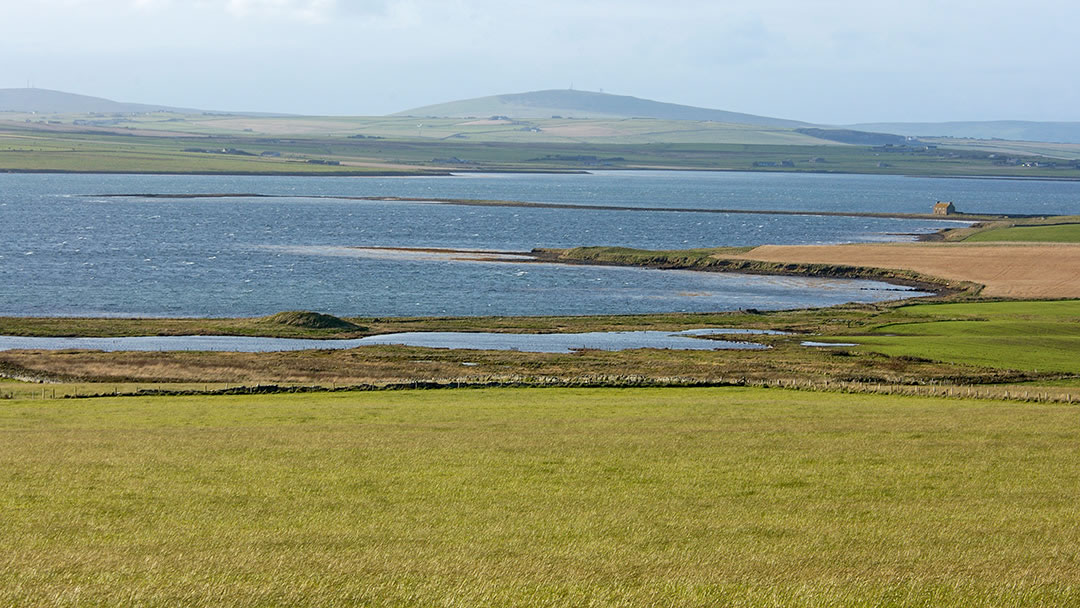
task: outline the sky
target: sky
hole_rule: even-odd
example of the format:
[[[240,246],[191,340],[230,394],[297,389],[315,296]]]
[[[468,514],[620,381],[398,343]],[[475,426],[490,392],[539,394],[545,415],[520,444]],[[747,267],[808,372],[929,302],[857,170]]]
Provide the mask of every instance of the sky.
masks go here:
[[[685,0],[255,0],[0,0],[0,88],[34,86],[124,101],[227,111],[254,111],[322,115],[379,115],[446,101],[504,93],[572,88],[826,124],[871,122],[1015,119],[1080,121],[1080,1],[1046,0],[1037,3],[991,0],[762,0],[741,2]]]

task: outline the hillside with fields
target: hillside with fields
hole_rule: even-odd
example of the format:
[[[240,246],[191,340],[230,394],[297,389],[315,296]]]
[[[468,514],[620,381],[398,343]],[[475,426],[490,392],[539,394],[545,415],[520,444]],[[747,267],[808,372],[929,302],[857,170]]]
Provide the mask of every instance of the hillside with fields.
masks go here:
[[[873,123],[852,125],[851,128],[866,131],[881,131],[905,136],[930,137],[965,138],[987,140],[1001,140],[1074,144],[1080,144],[1080,122],[1043,122],[1031,121],[1000,120],[996,121],[967,121],[928,123]]]
[[[550,139],[566,141],[621,139],[622,143],[682,142],[815,144],[824,141],[861,145],[900,144],[908,138],[939,138],[934,143],[1013,154],[1036,154],[1069,159],[1077,157],[1076,145],[1080,143],[1080,122],[1047,122],[1010,120],[925,123],[881,121],[836,127],[795,120],[663,102],[631,96],[572,90],[548,90],[488,96],[427,105],[384,116],[313,116],[258,112],[223,112],[156,104],[134,103],[55,90],[28,87],[0,89],[0,120],[68,125],[75,121],[96,126],[101,114],[124,115],[127,120],[139,119],[138,128],[201,133],[258,133],[274,135],[331,135],[346,131],[389,137],[424,136],[493,139]],[[424,129],[417,131],[415,118],[424,118]]]
[[[390,175],[444,173],[451,171],[511,171],[617,169],[680,169],[789,171],[915,175],[949,175],[1073,179],[1080,175],[1080,144],[944,138],[915,140],[883,130],[877,132],[809,125],[790,120],[658,102],[634,97],[575,91],[543,91],[452,102],[385,116],[317,116],[216,112],[125,103],[46,89],[0,89],[0,171],[165,173]]]
[[[119,102],[103,98],[38,88],[9,88],[0,90],[0,112],[81,114],[96,113],[133,113],[156,112],[203,113],[201,110],[146,104]]]
[[[558,118],[648,118],[664,120],[704,121],[792,128],[809,124],[799,121],[654,101],[630,96],[571,90],[546,90],[523,93],[500,95],[455,101],[405,110],[395,115],[428,117],[455,117],[459,118],[501,116],[518,119]]]

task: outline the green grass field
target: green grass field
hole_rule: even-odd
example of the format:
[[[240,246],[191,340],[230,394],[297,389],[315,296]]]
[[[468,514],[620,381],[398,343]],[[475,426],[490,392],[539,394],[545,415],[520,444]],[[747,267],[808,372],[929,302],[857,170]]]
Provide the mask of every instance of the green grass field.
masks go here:
[[[1042,156],[1058,159],[1076,159],[1080,154],[1080,144],[1009,140],[973,139],[946,137],[932,138],[920,138],[921,140],[952,149],[973,150],[1001,155],[1024,156]]]
[[[0,171],[109,172],[158,173],[281,174],[332,175],[347,173],[362,175],[424,172],[419,168],[406,168],[310,164],[306,160],[327,158],[327,153],[306,147],[300,148],[295,153],[276,158],[259,156],[261,149],[254,140],[245,141],[244,145],[251,147],[253,156],[203,153],[184,151],[191,148],[210,149],[233,147],[232,143],[206,140],[202,138],[169,137],[150,134],[136,135],[95,134],[73,132],[36,132],[19,127],[11,130],[0,127]]]
[[[477,119],[392,116],[264,116],[179,114],[158,112],[104,120],[109,128],[167,134],[278,137],[315,137],[359,135],[392,139],[412,138],[431,141],[447,140],[488,142],[641,144],[646,143],[698,143],[832,145],[832,142],[804,135],[787,128],[699,121],[615,117],[582,119],[565,118],[559,119],[544,118],[513,121],[491,121],[484,117]],[[17,122],[43,120],[42,116],[4,112],[0,117]],[[60,125],[71,126],[75,120],[88,120],[86,115],[49,116]]]
[[[744,389],[586,390],[529,389],[444,391],[207,398],[124,398],[58,402],[0,401],[1,605],[579,606],[708,605],[759,606],[1060,606],[1080,603],[1080,461],[1076,457],[1080,420],[1074,407]]]
[[[934,149],[888,153],[873,147],[837,144],[781,129],[683,121],[546,119],[534,125],[474,124],[454,119],[425,120],[418,131],[416,118],[182,116],[154,114],[123,119],[120,124],[101,129],[72,124],[72,116],[57,116],[56,125],[19,122],[16,115],[0,122],[0,171],[142,172],[179,173],[361,175],[464,171],[568,171],[645,168],[790,172],[825,172],[904,175],[968,175],[1080,178],[1080,170],[1064,164],[1060,167],[997,167],[987,151]],[[239,150],[253,156],[214,153],[223,149]],[[311,160],[341,162],[337,165],[310,164]]]
[[[1018,242],[1047,242],[1080,243],[1080,223],[1072,223],[1068,224],[1031,226],[1016,226],[1007,228],[993,229],[976,233],[965,239],[966,242],[1001,242],[1005,241]]]
[[[851,340],[859,343],[863,348],[895,356],[914,356],[955,363],[1013,369],[1080,373],[1080,300],[929,304],[900,307],[879,321],[885,322],[866,335],[851,336]]]

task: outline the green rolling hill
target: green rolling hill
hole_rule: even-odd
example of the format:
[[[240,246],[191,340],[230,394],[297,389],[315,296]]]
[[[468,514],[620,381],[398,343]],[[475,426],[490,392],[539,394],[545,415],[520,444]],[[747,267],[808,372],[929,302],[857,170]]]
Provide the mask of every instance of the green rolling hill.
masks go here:
[[[536,119],[557,117],[570,118],[648,118],[666,120],[703,121],[787,128],[794,128],[809,125],[799,121],[660,102],[629,96],[571,90],[546,90],[525,93],[491,96],[420,107],[400,112],[395,115],[425,117],[484,118],[503,116],[513,119]]]
[[[200,114],[201,110],[155,105],[119,102],[108,99],[40,88],[10,88],[0,90],[0,112],[23,112],[77,114],[100,113],[118,113],[171,112],[189,114]]]

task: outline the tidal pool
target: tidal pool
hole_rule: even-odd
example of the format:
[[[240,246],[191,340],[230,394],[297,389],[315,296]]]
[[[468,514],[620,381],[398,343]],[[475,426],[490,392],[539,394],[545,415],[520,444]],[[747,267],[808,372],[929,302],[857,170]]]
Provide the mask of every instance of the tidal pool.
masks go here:
[[[762,349],[769,347],[758,343],[727,340],[705,339],[700,337],[719,335],[780,335],[784,333],[770,330],[704,328],[677,332],[649,331],[525,334],[479,332],[408,332],[379,335],[347,340],[327,340],[234,336],[149,336],[101,338],[0,336],[0,350],[29,349],[39,350],[174,351],[270,352],[321,349],[346,349],[374,345],[397,345],[452,349],[505,350],[531,352],[564,353],[587,349],[614,351],[642,348],[693,350]]]

